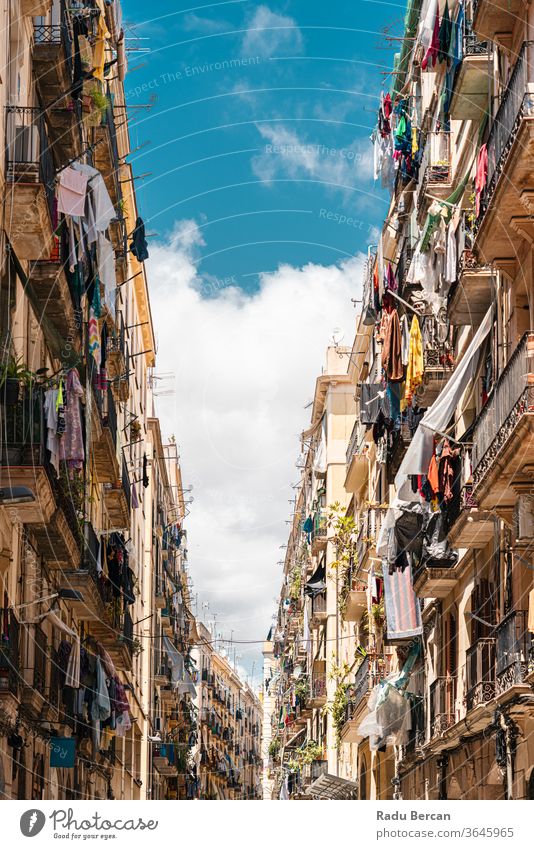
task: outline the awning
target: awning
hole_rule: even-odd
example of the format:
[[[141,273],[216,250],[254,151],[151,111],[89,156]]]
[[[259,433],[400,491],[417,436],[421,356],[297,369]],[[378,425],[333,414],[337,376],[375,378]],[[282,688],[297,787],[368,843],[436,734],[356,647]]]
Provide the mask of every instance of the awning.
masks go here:
[[[325,575],[326,576],[324,561],[318,567],[306,584],[304,590],[305,594],[312,597],[326,591]]]
[[[315,780],[305,791],[304,795],[309,796],[314,799],[321,800],[352,800],[357,799],[358,784],[355,782],[348,780],[326,773]]]

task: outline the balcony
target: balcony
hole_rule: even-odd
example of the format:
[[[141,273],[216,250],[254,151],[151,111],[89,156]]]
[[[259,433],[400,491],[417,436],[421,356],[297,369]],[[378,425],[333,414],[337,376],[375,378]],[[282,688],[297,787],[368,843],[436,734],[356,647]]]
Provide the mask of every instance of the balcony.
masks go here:
[[[325,623],[327,619],[327,598],[326,593],[320,593],[311,598],[311,612],[310,623],[311,627],[317,627]]]
[[[64,570],[62,576],[65,586],[80,593],[80,599],[66,599],[64,603],[72,614],[82,621],[99,622],[106,619],[106,600],[103,582],[97,568],[99,561],[99,550],[100,542],[91,524],[86,521],[85,526],[83,559],[81,567],[76,569]]]
[[[309,785],[322,775],[328,773],[328,761],[321,759],[319,760],[315,760],[310,763],[303,764],[302,773],[302,781],[304,785]]]
[[[481,707],[483,708],[494,699],[496,691],[495,674],[495,638],[480,638],[466,651],[466,707],[469,712]]]
[[[454,562],[449,566],[434,566],[422,559],[413,570],[413,584],[416,595],[420,598],[445,598],[455,586],[457,580]]]
[[[40,391],[25,390],[25,397],[14,405],[6,405],[1,408],[0,486],[28,487],[35,496],[35,501],[18,504],[11,508],[12,520],[24,524],[49,523],[56,509],[53,487],[47,468],[45,450],[45,432],[43,416],[43,398]]]
[[[456,721],[455,703],[456,697],[456,679],[450,676],[445,677],[438,677],[430,686],[429,700],[430,708],[430,739],[439,737],[453,725]]]
[[[118,612],[111,616],[107,616],[101,620],[92,620],[90,627],[91,633],[104,647],[109,654],[116,668],[127,671],[132,670],[133,624],[131,616],[127,610],[123,612]]]
[[[320,708],[326,703],[327,695],[327,677],[325,672],[319,672],[313,671],[311,676],[309,704],[311,708]]]
[[[370,445],[365,442],[365,434],[366,428],[358,421],[356,421],[350,439],[346,454],[346,469],[345,490],[350,493],[360,493],[367,481],[369,472]]]
[[[505,515],[512,512],[520,489],[531,487],[534,461],[534,332],[529,332],[523,337],[494,386],[486,404],[479,416],[474,426],[472,459],[473,473],[473,494],[482,510],[494,508]]]
[[[456,326],[465,326],[478,327],[482,321],[491,303],[493,295],[492,273],[489,268],[478,265],[471,251],[464,251],[459,264],[458,279],[451,289],[449,296],[448,313],[451,323]]]
[[[499,259],[516,259],[526,239],[530,244],[533,235],[532,214],[534,210],[534,173],[532,169],[532,152],[534,137],[534,101],[530,92],[531,86],[529,64],[532,42],[524,42],[489,133],[487,144],[488,164],[486,184],[480,199],[480,213],[477,221],[475,247],[482,262],[488,264]]]
[[[353,582],[353,588],[349,590],[347,597],[344,618],[345,622],[358,622],[363,614],[367,609],[367,588],[365,584],[358,582]]]
[[[60,238],[55,246],[53,255],[49,258],[32,263],[29,269],[29,277],[34,294],[32,305],[47,341],[54,351],[58,349],[57,334],[63,340],[69,339],[73,347],[79,351],[81,346],[80,337],[81,321],[79,313],[79,295],[71,288],[63,259],[66,247],[65,240],[66,234],[63,229]]]
[[[319,509],[313,516],[313,527],[311,533],[311,552],[313,556],[317,556],[319,552],[325,549],[327,544],[327,520],[326,513]]]
[[[374,685],[371,674],[369,657],[366,657],[358,669],[355,675],[354,685],[351,688],[351,692],[345,713],[345,722],[341,731],[341,739],[345,742],[351,743],[360,741],[358,730],[367,706],[368,696],[371,689]]]
[[[122,194],[120,182],[120,162],[114,113],[112,101],[112,95],[108,86],[107,91],[108,105],[102,123],[94,129],[97,143],[94,152],[94,165],[103,175],[112,203],[117,207],[122,199]]]
[[[53,246],[52,222],[54,214],[55,193],[55,170],[43,116],[39,108],[8,106],[6,117],[6,209],[10,212],[6,217],[6,230],[10,241],[19,260],[34,260],[49,259]]]
[[[21,686],[21,680],[19,644],[19,635],[20,627],[17,619],[11,610],[0,608],[0,613],[4,627],[4,634],[6,635],[5,625],[7,624],[7,639],[4,639],[0,645],[0,709],[8,722],[13,725],[17,717],[19,706],[19,697]]]
[[[496,693],[497,701],[509,700],[519,694],[531,691],[531,687],[526,681],[529,671],[529,663],[532,653],[532,638],[528,628],[528,611],[518,610],[510,612],[496,628]]]
[[[449,361],[449,350],[445,343],[440,341],[440,329],[436,322],[432,323],[433,344],[424,348],[424,368],[423,381],[416,391],[417,404],[421,407],[428,407],[433,404],[450,378],[454,365]]]
[[[126,464],[123,456],[122,478],[113,483],[104,485],[104,504],[107,515],[112,527],[117,528],[128,528],[130,523],[131,494],[128,470]]]
[[[473,20],[472,27],[480,38],[495,41],[505,46],[511,46],[512,31],[520,24],[525,25],[526,6],[519,0],[474,0],[472,7]]]
[[[72,100],[71,94],[73,67],[73,48],[65,2],[61,1],[60,23],[34,23],[32,60],[34,73],[41,100],[45,106],[51,141],[59,163],[66,163],[80,154],[82,149],[82,139],[77,119],[80,115],[78,103]]]
[[[418,197],[420,212],[426,212],[428,204],[428,194],[434,198],[445,199],[452,193],[452,167],[450,133],[443,131],[430,131],[426,136],[421,166],[423,177]]]
[[[481,121],[486,113],[488,106],[488,96],[491,90],[488,81],[492,76],[492,65],[490,71],[488,43],[484,41],[480,42],[467,23],[463,38],[463,60],[458,68],[453,86],[453,91],[450,106],[450,117],[454,120],[474,120]]]
[[[472,496],[472,485],[463,488],[461,495],[461,509],[448,534],[448,541],[453,548],[464,549],[484,549],[489,542],[494,538],[495,528],[494,516],[490,513],[479,509]]]
[[[117,418],[115,401],[109,385],[105,393],[96,388],[93,378],[93,396],[99,415],[92,420],[96,424],[91,449],[96,478],[99,483],[114,484],[119,478],[120,474],[117,456]]]

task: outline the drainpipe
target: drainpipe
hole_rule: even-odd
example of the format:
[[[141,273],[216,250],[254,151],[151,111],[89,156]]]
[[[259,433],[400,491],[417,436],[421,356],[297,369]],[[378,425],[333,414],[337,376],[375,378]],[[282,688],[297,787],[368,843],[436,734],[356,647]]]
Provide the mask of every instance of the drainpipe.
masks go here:
[[[513,800],[513,794],[514,761],[515,755],[515,741],[517,734],[517,730],[515,724],[510,717],[500,710],[496,712],[496,720],[495,725],[497,729],[497,733],[502,735],[504,743],[504,751],[498,760],[498,764],[504,772],[505,780],[505,790],[506,800]]]

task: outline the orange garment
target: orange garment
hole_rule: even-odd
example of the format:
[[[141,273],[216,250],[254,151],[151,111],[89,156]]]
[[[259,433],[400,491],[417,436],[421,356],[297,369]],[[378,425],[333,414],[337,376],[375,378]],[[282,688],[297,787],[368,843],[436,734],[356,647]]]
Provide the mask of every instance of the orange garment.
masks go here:
[[[430,462],[428,471],[427,476],[428,481],[435,496],[439,491],[439,483],[438,466],[435,454],[433,454]]]

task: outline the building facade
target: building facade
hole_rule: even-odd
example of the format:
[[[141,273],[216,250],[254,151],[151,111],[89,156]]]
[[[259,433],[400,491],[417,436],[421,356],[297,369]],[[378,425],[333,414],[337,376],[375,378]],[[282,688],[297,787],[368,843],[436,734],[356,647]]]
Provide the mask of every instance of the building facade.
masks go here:
[[[331,535],[336,538],[337,580],[329,606],[329,575],[315,574],[303,595],[300,589],[313,565],[313,525],[298,501],[287,552],[298,550],[310,527],[311,543],[286,566],[274,647],[279,661],[278,713],[275,717],[275,796],[295,796],[426,799],[526,799],[534,796],[534,755],[531,732],[534,718],[533,587],[534,518],[532,501],[533,268],[529,200],[533,180],[529,160],[533,87],[532,9],[478,2],[456,3],[414,0],[408,4],[404,38],[395,59],[392,89],[381,96],[374,138],[376,178],[392,195],[378,245],[370,247],[362,278],[362,305],[346,370],[356,401],[354,428],[346,444],[343,523],[327,497]],[[313,607],[322,590],[326,582],[326,603],[321,614],[336,651],[327,651],[322,727],[316,721],[314,673],[303,659],[313,657]],[[288,682],[286,673],[297,665],[300,673]]]
[[[195,687],[199,674],[190,652],[198,636],[191,604],[184,523],[186,506],[176,443],[163,441],[152,398],[155,345],[145,265],[148,253],[134,188],[124,87],[127,59],[120,3],[15,0],[2,8],[0,127],[5,155],[0,163],[1,220],[0,227],[0,797],[15,799],[96,799],[197,798],[200,784],[194,758],[199,732]],[[256,749],[256,720],[243,733],[247,755]],[[256,697],[241,686],[242,705],[257,715]],[[244,771],[250,798],[257,789],[256,775]]]

